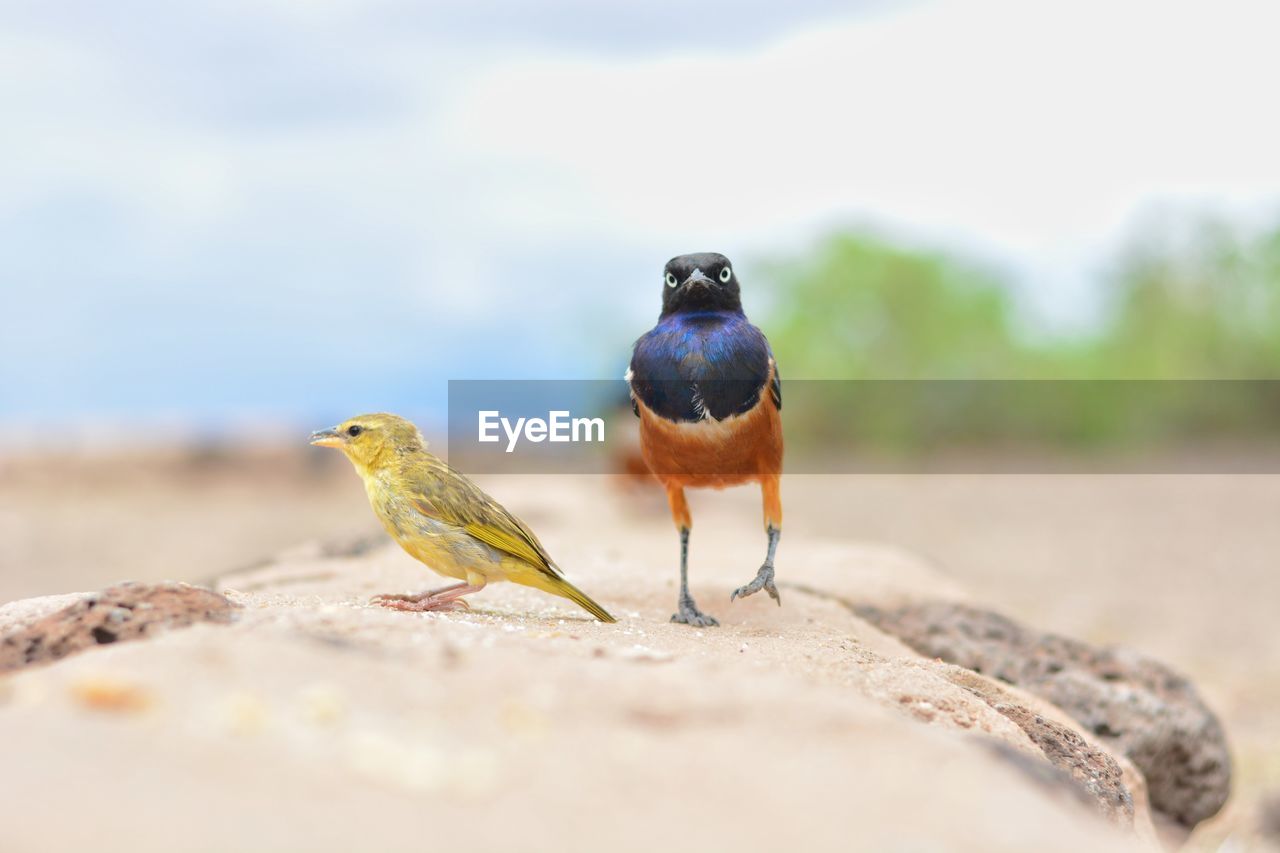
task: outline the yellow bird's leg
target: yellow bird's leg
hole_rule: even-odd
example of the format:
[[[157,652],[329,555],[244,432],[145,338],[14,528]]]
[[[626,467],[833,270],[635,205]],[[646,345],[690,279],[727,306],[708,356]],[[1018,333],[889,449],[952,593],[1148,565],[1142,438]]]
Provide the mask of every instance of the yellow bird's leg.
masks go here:
[[[780,477],[775,474],[762,477],[761,482],[765,528],[768,539],[767,555],[754,580],[731,593],[731,600],[751,595],[763,589],[781,606],[781,600],[774,581],[774,559],[780,535],[782,512],[780,493]]]
[[[423,593],[411,595],[395,594],[374,596],[371,603],[392,609],[417,612],[467,610],[470,606],[460,597],[482,590],[485,585],[483,577],[476,575],[469,575],[469,580]]]

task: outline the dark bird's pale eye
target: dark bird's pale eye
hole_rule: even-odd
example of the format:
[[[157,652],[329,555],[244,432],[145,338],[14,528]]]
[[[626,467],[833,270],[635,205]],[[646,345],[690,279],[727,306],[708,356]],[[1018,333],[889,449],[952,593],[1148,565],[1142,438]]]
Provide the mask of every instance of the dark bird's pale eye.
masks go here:
[[[729,266],[725,266],[719,273],[719,278],[721,282],[726,283],[732,278],[732,271]]]
[[[361,434],[363,431],[362,427],[358,425],[353,425],[348,428],[347,433],[351,437],[355,437]]]
[[[675,288],[678,282],[676,277],[673,273],[667,272],[665,276],[665,282],[668,287]]]

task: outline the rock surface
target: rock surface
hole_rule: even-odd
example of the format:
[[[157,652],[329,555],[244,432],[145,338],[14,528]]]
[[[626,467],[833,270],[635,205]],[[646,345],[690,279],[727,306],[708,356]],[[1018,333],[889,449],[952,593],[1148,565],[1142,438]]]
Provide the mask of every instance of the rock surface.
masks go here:
[[[1132,825],[1135,812],[1134,791],[1141,801],[1145,801],[1145,782],[1132,768],[1128,769],[1104,749],[1093,745],[1075,730],[1029,707],[1025,697],[1011,695],[991,681],[959,668],[947,672],[949,680],[979,696],[1000,714],[1016,724],[1041,751],[1048,763],[1071,780],[1089,799],[1100,814],[1121,825]]]
[[[1280,845],[1280,791],[1265,798],[1260,809],[1259,823],[1261,831],[1272,843]]]
[[[60,850],[127,838],[130,850],[169,850],[175,837],[189,850],[497,849],[566,850],[735,849],[1150,850],[1154,842],[1141,775],[1045,701],[961,668],[920,657],[838,603],[855,593],[884,605],[920,599],[950,585],[933,570],[897,552],[825,543],[795,543],[789,553],[794,584],[782,609],[760,596],[730,606],[727,593],[741,581],[739,566],[703,562],[694,591],[724,627],[700,631],[669,623],[674,585],[651,568],[663,544],[636,540],[605,553],[566,540],[555,551],[577,581],[615,611],[618,625],[601,625],[560,600],[512,585],[494,586],[475,598],[470,613],[408,614],[368,606],[371,594],[418,589],[437,580],[396,549],[298,549],[285,559],[220,581],[220,592],[241,609],[232,623],[163,633],[145,642],[107,644],[49,667],[29,667],[0,680],[0,803],[22,803],[22,820],[0,820],[0,850]],[[17,604],[29,619],[68,603],[61,599]],[[0,610],[0,625],[15,619],[13,605]]]
[[[80,597],[53,613],[26,624],[21,624],[21,617],[30,612],[33,605],[20,602],[0,608],[0,631],[4,631],[7,622],[21,625],[4,633],[0,643],[0,672],[51,662],[95,646],[142,639],[166,628],[183,627],[200,622],[229,623],[236,606],[219,594],[184,583],[153,585],[122,584],[91,595]]]
[[[1223,727],[1189,682],[1159,662],[1128,650],[1094,647],[1075,640],[1030,630],[999,614],[965,604],[949,602],[923,602],[886,609],[862,605],[855,612],[920,652],[1033,692],[1069,714],[1095,738],[1127,756],[1145,775],[1152,808],[1189,827],[1218,813],[1230,793],[1231,759]]]

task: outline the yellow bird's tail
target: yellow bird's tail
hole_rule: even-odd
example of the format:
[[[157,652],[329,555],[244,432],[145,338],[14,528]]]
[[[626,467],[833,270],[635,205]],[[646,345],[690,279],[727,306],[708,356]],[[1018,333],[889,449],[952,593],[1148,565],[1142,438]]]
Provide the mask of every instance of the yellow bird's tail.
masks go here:
[[[607,623],[613,623],[617,621],[610,613],[566,579],[541,572],[538,572],[537,582],[530,584],[570,600],[577,604],[602,622]]]

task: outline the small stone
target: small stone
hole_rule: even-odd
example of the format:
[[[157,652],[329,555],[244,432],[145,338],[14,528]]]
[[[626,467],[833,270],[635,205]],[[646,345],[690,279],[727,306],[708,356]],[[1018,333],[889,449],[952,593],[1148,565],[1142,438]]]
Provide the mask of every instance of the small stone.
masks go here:
[[[247,693],[237,693],[228,697],[224,705],[224,717],[231,732],[240,735],[256,735],[265,728],[268,717],[267,705],[257,696]]]
[[[325,726],[334,725],[345,716],[347,709],[346,701],[340,692],[334,686],[326,684],[316,684],[305,689],[301,696],[301,701],[304,719],[316,725]]]
[[[91,676],[78,680],[70,685],[71,696],[76,703],[90,710],[114,713],[134,713],[144,711],[154,703],[150,693],[140,685],[103,676]]]
[[[425,744],[403,744],[381,732],[364,730],[354,733],[345,745],[345,755],[348,765],[359,774],[373,781],[421,792],[435,791],[442,787],[446,778],[446,768],[438,751]]]
[[[540,740],[544,738],[550,727],[550,719],[547,715],[535,708],[523,703],[513,701],[508,703],[502,708],[501,721],[505,729],[511,733],[529,740]]]
[[[624,660],[639,662],[651,662],[655,663],[668,662],[675,658],[669,653],[639,645],[634,645],[621,652],[619,656]]]

